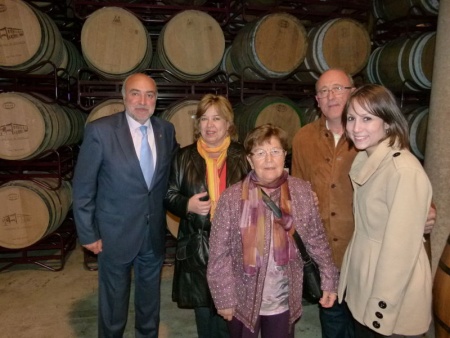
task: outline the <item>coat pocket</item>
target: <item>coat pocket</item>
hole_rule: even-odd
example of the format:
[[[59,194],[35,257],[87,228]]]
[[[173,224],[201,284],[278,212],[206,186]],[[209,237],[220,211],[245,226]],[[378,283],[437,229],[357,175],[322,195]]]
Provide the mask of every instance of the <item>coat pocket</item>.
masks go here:
[[[207,232],[203,231],[199,231],[188,235],[178,241],[176,254],[176,258],[181,264],[184,270],[188,272],[192,272],[197,271],[201,269],[206,269],[209,256],[209,240]]]

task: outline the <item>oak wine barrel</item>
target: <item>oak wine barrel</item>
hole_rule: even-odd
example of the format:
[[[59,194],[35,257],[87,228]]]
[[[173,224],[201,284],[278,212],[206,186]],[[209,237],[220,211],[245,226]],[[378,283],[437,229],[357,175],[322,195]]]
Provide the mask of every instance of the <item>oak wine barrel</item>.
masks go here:
[[[244,102],[234,106],[234,118],[240,142],[243,142],[248,132],[256,127],[267,123],[271,123],[285,130],[288,135],[288,147],[291,148],[292,140],[296,132],[302,125],[302,119],[300,109],[295,102],[285,97],[268,95],[269,96],[255,96],[251,97]]]
[[[152,64],[152,68],[156,68],[167,69],[174,75],[176,79],[184,81],[201,81],[206,79],[218,70],[222,59],[225,47],[225,40],[223,31],[218,22],[211,16],[205,12],[194,10],[187,10],[178,13],[174,16],[164,25],[158,38],[157,49]]]
[[[371,43],[367,28],[357,21],[349,18],[335,18],[324,23],[309,30],[308,35],[309,42],[305,59],[298,72],[293,77],[300,82],[314,84],[322,73],[331,68],[338,68],[342,69],[352,76],[363,70],[369,59],[371,48]]]
[[[107,116],[112,115],[116,113],[121,112],[125,110],[125,107],[122,99],[109,99],[97,105],[92,109],[87,118],[86,123],[88,123],[100,118]]]
[[[81,43],[82,53],[86,62],[91,69],[97,73],[108,79],[123,79],[133,73],[142,71],[150,66],[153,52],[151,38],[147,30],[138,18],[134,14],[127,10],[112,6],[110,7],[104,7],[93,12],[84,23],[81,32]]]
[[[65,69],[68,74],[73,77],[77,77],[78,71],[81,68],[86,68],[87,66],[85,61],[80,52],[74,44],[74,43],[68,40],[63,39],[63,46],[64,44],[63,53],[63,59],[59,67]]]
[[[408,122],[409,128],[409,132],[410,144],[411,152],[420,160],[424,160],[425,156],[426,143],[428,123],[429,106],[419,106],[413,108],[406,112],[405,116]]]
[[[394,91],[399,91],[403,90],[410,91],[418,91],[429,90],[431,87],[433,67],[436,36],[436,32],[427,32],[414,37],[401,37],[391,41],[382,46],[375,49],[370,56],[366,70],[367,80],[372,83],[377,83],[385,86]]]
[[[41,95],[34,93],[34,96],[25,93],[13,92],[0,93],[0,158],[8,160],[25,160],[35,158],[40,156],[47,150],[57,149],[62,146],[77,143],[80,138],[79,134],[82,133],[83,127],[78,123],[83,113],[75,109],[68,113],[58,104],[54,103],[50,104],[43,101],[39,98],[46,98]]]
[[[297,103],[298,107],[299,107],[302,118],[302,124],[305,125],[309,123],[313,122],[319,118],[321,114],[321,110],[317,107],[317,103],[314,99],[310,98],[312,99],[305,99]]]
[[[450,236],[449,236],[445,247],[440,259],[436,272],[433,285],[433,308],[435,328],[435,338],[450,338],[450,259]]]
[[[234,69],[247,80],[258,79],[282,78],[287,76],[296,70],[304,60],[308,44],[308,40],[306,31],[301,21],[289,13],[272,13],[264,16],[255,21],[248,23],[241,29],[233,40],[230,53],[230,59]]]
[[[432,15],[436,16],[438,14],[439,6],[439,0],[372,0],[372,12],[374,16],[377,20],[386,21],[391,21],[399,18],[406,17],[410,15]]]
[[[56,25],[48,15],[20,0],[4,0],[1,4],[0,17],[0,68],[13,71],[28,71],[32,74],[50,74],[56,68],[60,67],[64,57],[64,45],[62,37]],[[48,62],[40,66],[38,64],[45,61]]]
[[[15,180],[0,186],[0,202],[3,207],[0,210],[0,218],[1,222],[0,231],[0,246],[12,249],[25,248],[35,243],[47,235],[55,231],[61,225],[70,209],[72,202],[72,191],[70,183],[63,181],[59,189],[53,190],[45,188],[35,182],[29,181]],[[56,179],[41,179],[40,181],[48,184],[52,186],[56,186]]]
[[[160,117],[172,123],[174,126],[176,133],[176,138],[181,147],[183,147],[193,143],[194,141],[194,124],[197,107],[199,100],[191,100],[186,100],[178,101],[172,104],[164,111],[160,115]]]

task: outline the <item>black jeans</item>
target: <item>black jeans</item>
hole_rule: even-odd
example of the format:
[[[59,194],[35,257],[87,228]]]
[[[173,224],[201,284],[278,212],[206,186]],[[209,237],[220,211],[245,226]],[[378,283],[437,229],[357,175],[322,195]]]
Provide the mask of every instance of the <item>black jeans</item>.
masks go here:
[[[355,338],[354,327],[354,321],[345,301],[339,305],[337,299],[334,304],[331,308],[324,308],[319,305],[319,314],[322,332],[322,338]]]

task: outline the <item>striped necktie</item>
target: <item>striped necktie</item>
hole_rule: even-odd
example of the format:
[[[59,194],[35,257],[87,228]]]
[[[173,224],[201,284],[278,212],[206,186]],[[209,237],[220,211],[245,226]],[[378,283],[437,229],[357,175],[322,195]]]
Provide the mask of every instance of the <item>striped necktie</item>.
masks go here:
[[[152,154],[148,140],[147,133],[147,126],[140,126],[140,130],[142,134],[142,139],[140,153],[140,165],[146,182],[148,187],[150,188],[151,183],[154,171],[153,158]]]

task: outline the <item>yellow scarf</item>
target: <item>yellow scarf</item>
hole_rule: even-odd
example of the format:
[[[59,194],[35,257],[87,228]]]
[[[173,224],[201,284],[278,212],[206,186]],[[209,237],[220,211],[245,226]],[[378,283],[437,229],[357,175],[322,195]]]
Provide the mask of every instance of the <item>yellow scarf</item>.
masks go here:
[[[220,185],[219,170],[225,162],[227,154],[227,150],[229,146],[231,141],[229,136],[227,136],[222,143],[222,144],[217,147],[211,148],[210,149],[201,136],[197,142],[197,149],[199,153],[206,163],[207,178],[208,192],[211,203],[211,219],[213,218],[216,207],[219,197],[219,189]],[[213,158],[208,154],[213,153],[219,153],[220,151],[220,155],[216,158]]]

